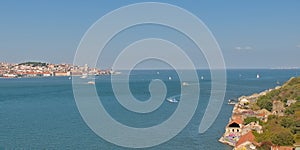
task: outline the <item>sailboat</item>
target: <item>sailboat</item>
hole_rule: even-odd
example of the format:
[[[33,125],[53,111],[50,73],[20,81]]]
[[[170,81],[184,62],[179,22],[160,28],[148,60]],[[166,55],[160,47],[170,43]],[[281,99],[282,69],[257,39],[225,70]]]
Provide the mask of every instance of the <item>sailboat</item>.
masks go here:
[[[172,78],[170,77],[167,79],[172,80]]]
[[[260,77],[260,75],[258,73],[256,77],[258,80]]]

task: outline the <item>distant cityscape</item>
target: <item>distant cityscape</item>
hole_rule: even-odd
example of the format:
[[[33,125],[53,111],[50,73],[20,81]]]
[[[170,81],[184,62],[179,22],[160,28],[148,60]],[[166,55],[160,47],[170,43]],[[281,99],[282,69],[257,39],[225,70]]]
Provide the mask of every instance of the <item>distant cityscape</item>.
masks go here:
[[[83,66],[79,66],[68,64],[55,64],[39,62],[26,62],[17,64],[0,62],[0,78],[12,78],[33,77],[41,77],[62,76],[77,76],[98,75],[106,75],[115,74],[119,72],[115,72],[110,69],[101,70],[97,68],[90,68],[87,64]]]

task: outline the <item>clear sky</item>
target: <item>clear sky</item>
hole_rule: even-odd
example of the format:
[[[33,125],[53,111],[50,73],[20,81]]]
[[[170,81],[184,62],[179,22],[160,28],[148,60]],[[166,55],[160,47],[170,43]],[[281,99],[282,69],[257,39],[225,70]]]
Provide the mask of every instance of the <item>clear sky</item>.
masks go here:
[[[184,8],[199,17],[208,27],[214,35],[218,42],[222,50],[227,68],[262,68],[285,67],[300,67],[300,1],[296,0],[283,1],[271,0],[253,0],[243,1],[239,0],[225,1],[219,1],[211,0],[207,1],[193,0],[172,0],[168,1],[158,1],[172,4]],[[102,16],[109,12],[122,6],[143,1],[110,1],[106,0],[96,1],[87,1],[71,0],[67,1],[53,0],[28,0],[24,1],[8,0],[0,0],[0,62],[10,62],[17,63],[30,60],[37,61],[42,61],[54,63],[72,63],[75,52],[80,40],[89,27]]]

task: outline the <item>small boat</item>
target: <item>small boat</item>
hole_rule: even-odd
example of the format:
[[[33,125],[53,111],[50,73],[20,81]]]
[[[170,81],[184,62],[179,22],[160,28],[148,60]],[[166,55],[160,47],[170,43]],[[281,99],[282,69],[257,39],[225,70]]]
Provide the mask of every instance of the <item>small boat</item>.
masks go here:
[[[96,83],[93,81],[89,81],[88,84],[94,85]]]
[[[183,82],[182,85],[183,86],[187,86],[190,85],[186,82]]]
[[[169,76],[169,78],[167,79],[171,80],[173,79]]]
[[[173,103],[177,103],[179,101],[174,98],[170,99],[172,98],[168,99],[167,100],[167,101]]]
[[[233,105],[237,104],[237,101],[233,99],[229,99],[228,102],[229,105]]]
[[[201,76],[201,80],[204,80],[204,76]]]
[[[83,74],[80,78],[84,79],[88,77],[87,74]]]
[[[114,75],[119,75],[123,73],[121,72],[118,71],[114,72]]]
[[[256,77],[258,80],[260,77],[260,75],[258,73]]]
[[[71,80],[73,78],[69,77],[68,79]]]

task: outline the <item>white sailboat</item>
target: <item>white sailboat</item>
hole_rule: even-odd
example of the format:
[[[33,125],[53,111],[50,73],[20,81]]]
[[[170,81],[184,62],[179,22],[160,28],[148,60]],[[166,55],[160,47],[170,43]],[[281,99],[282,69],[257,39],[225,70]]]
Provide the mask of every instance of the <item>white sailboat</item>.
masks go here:
[[[256,77],[258,80],[260,77],[260,75],[258,73]]]
[[[169,76],[169,78],[167,79],[171,80],[173,79]]]

